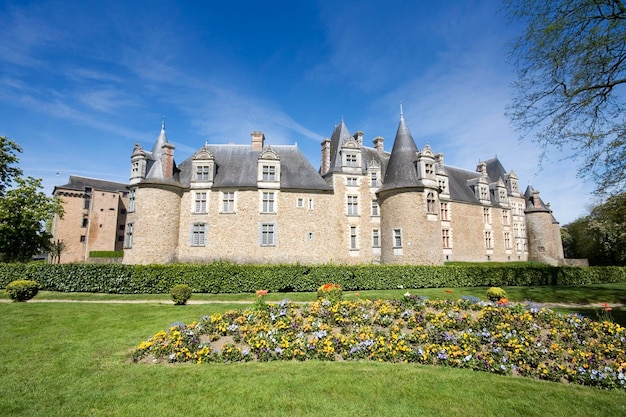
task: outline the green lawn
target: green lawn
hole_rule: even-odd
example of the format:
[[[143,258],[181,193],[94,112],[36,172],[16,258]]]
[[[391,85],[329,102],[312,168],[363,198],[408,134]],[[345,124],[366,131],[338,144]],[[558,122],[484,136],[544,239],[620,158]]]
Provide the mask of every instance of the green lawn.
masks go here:
[[[242,307],[234,304],[207,304],[179,307],[163,304],[11,303],[0,303],[0,313],[3,318],[0,330],[2,357],[0,364],[0,416],[11,416],[295,416],[626,416],[626,393],[622,391],[606,391],[580,386],[545,382],[458,369],[401,364],[357,362],[287,362],[187,365],[130,364],[128,359],[134,346],[176,321],[192,322],[207,314]]]

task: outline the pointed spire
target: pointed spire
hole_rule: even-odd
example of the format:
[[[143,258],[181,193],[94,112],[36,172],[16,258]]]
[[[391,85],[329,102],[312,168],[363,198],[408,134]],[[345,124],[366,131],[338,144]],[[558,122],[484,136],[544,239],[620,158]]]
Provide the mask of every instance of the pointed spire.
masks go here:
[[[398,188],[413,187],[418,186],[418,180],[414,162],[418,151],[416,144],[406,124],[403,115],[402,108],[398,127],[384,180],[384,184],[379,191]]]
[[[164,127],[165,116],[163,114],[162,119],[162,130],[165,130]]]
[[[403,110],[402,102],[400,102],[400,118],[403,119],[404,119]]]
[[[157,159],[160,158],[162,146],[168,142],[165,132],[164,126],[164,122],[165,116],[162,116],[162,126],[161,131],[152,149],[152,155],[153,159]]]

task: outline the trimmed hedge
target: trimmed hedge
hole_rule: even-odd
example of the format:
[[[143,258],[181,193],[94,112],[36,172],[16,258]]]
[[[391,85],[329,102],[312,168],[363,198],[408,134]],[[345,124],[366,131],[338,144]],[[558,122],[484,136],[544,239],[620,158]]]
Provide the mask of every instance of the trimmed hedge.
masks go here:
[[[89,257],[92,258],[122,258],[124,253],[123,251],[90,251],[89,253]]]
[[[340,284],[347,291],[380,289],[497,286],[577,285],[616,282],[626,282],[626,267],[555,267],[535,264],[508,266],[504,264],[484,265],[451,266],[395,265],[257,265],[218,262],[209,264],[130,265],[118,264],[48,264],[38,263],[16,264],[0,264],[0,288],[4,288],[9,282],[20,279],[38,281],[41,290],[68,292],[127,293],[168,293],[175,284],[188,284],[195,293],[227,293],[254,292],[259,289],[265,289],[275,292],[316,292],[319,286],[329,282]]]

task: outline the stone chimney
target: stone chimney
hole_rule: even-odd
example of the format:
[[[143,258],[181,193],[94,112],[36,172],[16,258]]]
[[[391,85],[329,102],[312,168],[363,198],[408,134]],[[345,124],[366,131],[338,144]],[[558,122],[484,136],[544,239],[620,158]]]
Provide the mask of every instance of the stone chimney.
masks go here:
[[[263,132],[257,131],[253,131],[254,132],[251,132],[252,143],[251,141],[252,146],[252,150],[261,152],[264,146],[264,142],[265,138]]]
[[[479,162],[477,165],[476,171],[482,174],[486,174],[486,163],[484,162]]]
[[[322,141],[321,146],[322,144],[321,166],[320,171],[321,175],[323,175],[329,171],[330,167],[330,147],[331,141],[327,138]]]
[[[163,173],[163,178],[168,179],[173,177],[174,169],[174,152],[175,146],[169,143],[165,143],[162,147],[161,162]]]
[[[384,139],[381,137],[379,136],[375,138],[374,137],[373,142],[374,146],[377,151],[382,153],[383,151],[384,153]]]
[[[533,207],[536,208],[541,208],[541,204],[538,190],[533,190],[532,194],[533,202]]]
[[[360,147],[363,143],[363,132],[361,131],[357,131],[353,136],[355,140],[356,140]]]

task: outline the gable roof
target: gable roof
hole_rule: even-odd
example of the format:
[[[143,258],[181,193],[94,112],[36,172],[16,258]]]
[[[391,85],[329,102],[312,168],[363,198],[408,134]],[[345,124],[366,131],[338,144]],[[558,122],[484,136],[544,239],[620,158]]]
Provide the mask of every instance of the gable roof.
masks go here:
[[[203,147],[213,155],[216,167],[216,171],[213,183],[213,188],[256,188],[258,177],[258,159],[261,152],[252,149],[251,145],[208,145]],[[279,156],[281,173],[280,184],[280,189],[293,189],[327,191],[333,190],[323,179],[298,148],[294,145],[277,145],[270,148]],[[178,167],[181,171],[180,176],[180,184],[188,188],[192,176],[193,156],[186,160]]]
[[[83,191],[87,188],[92,188],[92,190],[111,192],[123,192],[127,191],[127,184],[91,178],[72,175],[70,175],[68,184],[53,187],[55,191],[59,189],[64,189],[78,191]]]

